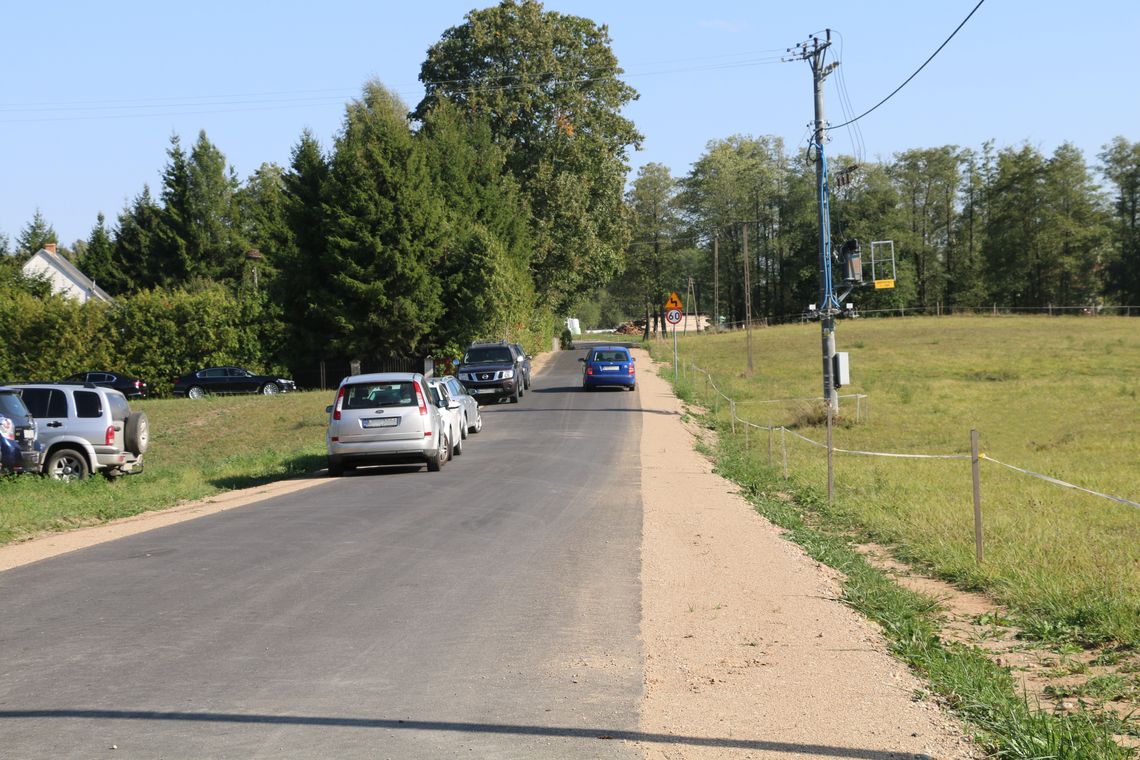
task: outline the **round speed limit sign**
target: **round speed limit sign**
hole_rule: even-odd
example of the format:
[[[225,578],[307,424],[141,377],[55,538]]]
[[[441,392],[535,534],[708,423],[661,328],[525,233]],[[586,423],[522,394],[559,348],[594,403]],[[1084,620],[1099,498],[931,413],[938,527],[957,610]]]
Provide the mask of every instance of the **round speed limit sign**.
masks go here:
[[[678,309],[668,309],[665,316],[668,323],[676,325],[682,321],[682,312]]]

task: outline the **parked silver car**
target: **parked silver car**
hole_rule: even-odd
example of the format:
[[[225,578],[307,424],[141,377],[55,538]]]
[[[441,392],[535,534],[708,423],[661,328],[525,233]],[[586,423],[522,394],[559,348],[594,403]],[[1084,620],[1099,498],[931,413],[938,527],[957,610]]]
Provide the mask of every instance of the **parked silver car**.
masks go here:
[[[119,391],[90,384],[82,386],[67,384],[22,384],[13,386],[20,389],[23,402],[36,420],[39,440],[44,450],[43,473],[57,480],[83,480],[96,471],[111,477],[143,472],[143,456],[149,445],[149,422],[145,411],[132,412],[125,396]]]
[[[435,402],[426,378],[421,373],[377,373],[345,377],[340,383],[334,404],[326,408],[330,416],[326,437],[329,476],[336,477],[361,465],[425,463],[429,471],[438,471],[451,456],[452,442],[448,424],[439,407],[444,401]]]

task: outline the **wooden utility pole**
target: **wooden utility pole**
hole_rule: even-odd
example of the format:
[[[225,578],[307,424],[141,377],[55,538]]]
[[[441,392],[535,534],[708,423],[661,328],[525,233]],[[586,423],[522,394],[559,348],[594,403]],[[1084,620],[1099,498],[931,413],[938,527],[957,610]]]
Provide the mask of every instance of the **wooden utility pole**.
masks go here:
[[[747,367],[750,375],[753,371],[752,331],[751,324],[751,312],[750,261],[748,247],[748,223],[744,221],[743,226],[744,291],[745,319],[747,339]]]

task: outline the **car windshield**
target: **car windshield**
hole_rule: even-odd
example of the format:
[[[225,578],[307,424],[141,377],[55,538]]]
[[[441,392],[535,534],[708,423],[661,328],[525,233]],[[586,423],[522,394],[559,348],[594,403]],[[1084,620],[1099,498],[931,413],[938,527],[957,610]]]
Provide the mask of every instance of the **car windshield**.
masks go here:
[[[11,392],[0,393],[0,416],[4,416],[13,419],[14,422],[20,423],[28,416],[28,412],[19,395]]]
[[[513,363],[513,357],[509,348],[505,346],[489,346],[487,347],[480,347],[470,348],[467,352],[463,360],[465,364]]]
[[[629,362],[629,355],[624,351],[620,350],[600,350],[594,352],[590,361],[599,362]]]
[[[384,383],[362,383],[345,386],[343,409],[369,409],[387,407],[413,407],[418,405],[414,384],[410,380]]]

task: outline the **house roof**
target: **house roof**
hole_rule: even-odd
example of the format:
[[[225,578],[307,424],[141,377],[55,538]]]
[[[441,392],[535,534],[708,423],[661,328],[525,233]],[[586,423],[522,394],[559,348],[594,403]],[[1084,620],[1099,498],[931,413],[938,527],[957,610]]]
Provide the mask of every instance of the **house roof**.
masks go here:
[[[92,296],[107,303],[113,303],[114,299],[105,291],[76,267],[64,256],[57,252],[42,248],[25,264],[25,268],[34,259],[38,258],[64,274]]]

